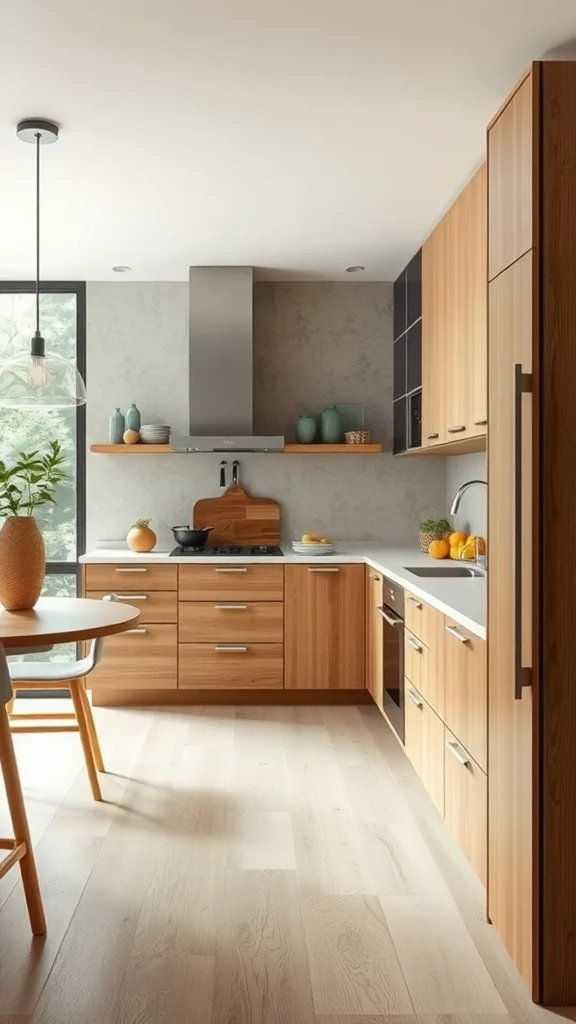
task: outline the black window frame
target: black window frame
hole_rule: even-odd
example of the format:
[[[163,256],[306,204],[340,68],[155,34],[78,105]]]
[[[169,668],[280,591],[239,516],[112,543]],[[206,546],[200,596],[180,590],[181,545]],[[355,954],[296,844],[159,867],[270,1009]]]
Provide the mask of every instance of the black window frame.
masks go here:
[[[86,541],[86,404],[77,407],[76,416],[76,561],[46,561],[46,575],[68,575],[76,577],[76,589],[78,593],[80,578],[80,568],[79,557],[85,553]],[[76,365],[81,375],[86,383],[86,283],[79,281],[42,281],[40,285],[40,294],[76,294]],[[36,289],[35,281],[0,281],[0,294],[34,294]]]

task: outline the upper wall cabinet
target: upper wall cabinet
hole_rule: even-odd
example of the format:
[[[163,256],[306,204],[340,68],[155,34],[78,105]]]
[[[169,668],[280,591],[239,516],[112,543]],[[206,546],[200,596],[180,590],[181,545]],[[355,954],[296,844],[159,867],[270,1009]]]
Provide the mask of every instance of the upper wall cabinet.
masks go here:
[[[423,245],[422,256],[422,444],[426,449],[450,444],[450,451],[457,451],[459,444],[466,444],[469,451],[484,448],[487,425],[487,349],[486,304],[487,203],[486,168],[483,164]]]
[[[535,158],[535,150],[533,144],[534,124],[536,115],[533,76],[528,75],[518,89],[512,101],[508,102],[491,126],[489,136],[490,152],[488,186],[490,225],[489,264],[489,276],[491,280],[531,249],[535,243],[533,239],[534,220],[533,215],[533,165]]]
[[[394,454],[421,446],[422,333],[422,273],[421,252],[418,252],[399,276],[394,285],[394,403],[393,416]]]

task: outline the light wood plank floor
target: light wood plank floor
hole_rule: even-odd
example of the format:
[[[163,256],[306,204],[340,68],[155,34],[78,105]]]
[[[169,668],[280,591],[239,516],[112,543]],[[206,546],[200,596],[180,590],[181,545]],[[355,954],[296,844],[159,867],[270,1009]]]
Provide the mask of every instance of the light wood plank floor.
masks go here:
[[[50,929],[47,938],[31,940],[17,871],[0,881],[0,1024],[395,1024],[496,1024],[558,1021],[558,1016],[533,1006],[492,928],[485,922],[483,890],[447,833],[408,762],[376,708],[205,707],[158,710],[95,710],[109,774],[103,777],[104,804],[91,801],[77,735],[21,735],[16,742]],[[9,834],[4,794],[0,792],[0,833]]]

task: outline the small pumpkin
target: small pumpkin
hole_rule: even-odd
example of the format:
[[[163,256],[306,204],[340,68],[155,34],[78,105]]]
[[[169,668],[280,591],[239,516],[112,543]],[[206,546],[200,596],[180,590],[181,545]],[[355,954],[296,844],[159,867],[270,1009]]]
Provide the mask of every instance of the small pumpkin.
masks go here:
[[[129,531],[126,539],[128,546],[132,551],[142,553],[152,551],[157,542],[157,537],[153,530],[149,528],[150,519],[138,519]]]
[[[125,444],[129,445],[133,445],[139,442],[140,438],[139,431],[130,429],[129,429],[124,432],[123,436],[123,440]]]

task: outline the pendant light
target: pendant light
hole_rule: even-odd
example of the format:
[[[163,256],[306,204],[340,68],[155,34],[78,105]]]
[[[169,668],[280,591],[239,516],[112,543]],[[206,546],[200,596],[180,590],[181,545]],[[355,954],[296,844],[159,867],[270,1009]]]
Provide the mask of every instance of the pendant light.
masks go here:
[[[40,328],[40,146],[56,142],[58,138],[58,126],[52,122],[35,119],[20,121],[17,127],[18,139],[36,146],[36,328],[30,344],[30,352],[20,354],[0,363],[0,408],[41,409],[54,409],[80,406],[86,402],[86,389],[82,378],[74,363],[55,353],[47,352]]]

